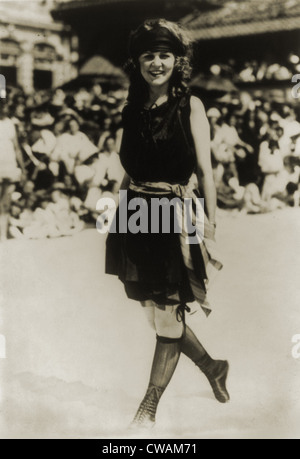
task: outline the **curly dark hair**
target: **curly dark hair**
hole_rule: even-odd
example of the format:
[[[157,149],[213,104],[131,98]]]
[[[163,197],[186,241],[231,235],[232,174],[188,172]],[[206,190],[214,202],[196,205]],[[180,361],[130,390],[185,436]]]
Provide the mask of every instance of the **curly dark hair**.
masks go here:
[[[192,41],[187,32],[182,26],[173,22],[162,19],[156,19],[152,20],[147,20],[132,33],[130,39],[132,41],[132,36],[137,35],[142,31],[149,31],[156,27],[163,27],[169,30],[179,42],[183,51],[182,55],[175,55],[175,60],[174,69],[170,80],[169,89],[169,95],[174,98],[181,97],[189,92],[188,84],[190,80],[192,69],[191,60],[192,62]],[[137,105],[142,105],[146,102],[148,95],[148,86],[141,74],[138,58],[130,57],[127,61],[124,66],[125,71],[129,74],[130,83],[128,97],[128,102]]]

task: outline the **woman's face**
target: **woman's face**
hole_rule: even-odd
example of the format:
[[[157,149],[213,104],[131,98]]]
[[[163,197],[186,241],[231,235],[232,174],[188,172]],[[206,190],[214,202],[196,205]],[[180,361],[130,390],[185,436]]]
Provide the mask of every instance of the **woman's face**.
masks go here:
[[[15,116],[18,118],[24,118],[25,114],[25,108],[26,108],[24,104],[18,104],[15,109]]]
[[[109,130],[109,129],[111,125],[111,120],[110,118],[106,118],[104,119],[103,128],[105,130]]]
[[[69,123],[69,128],[72,135],[75,135],[79,130],[79,125],[77,121],[75,120],[71,120]]]
[[[0,101],[0,119],[4,119],[8,116],[9,112],[8,106]]]
[[[21,212],[21,208],[19,206],[12,204],[10,211],[12,217],[17,218],[20,216]]]
[[[147,51],[139,56],[140,71],[143,77],[149,86],[158,87],[162,86],[168,83],[173,72],[175,61],[175,57],[173,53],[169,52],[163,52],[159,51],[155,52]]]
[[[55,136],[58,136],[65,132],[65,122],[63,121],[57,121],[54,126],[53,131]]]
[[[108,138],[110,139],[107,139],[104,146],[105,146],[106,151],[110,152],[110,153],[115,151],[116,149],[115,140],[112,138]]]

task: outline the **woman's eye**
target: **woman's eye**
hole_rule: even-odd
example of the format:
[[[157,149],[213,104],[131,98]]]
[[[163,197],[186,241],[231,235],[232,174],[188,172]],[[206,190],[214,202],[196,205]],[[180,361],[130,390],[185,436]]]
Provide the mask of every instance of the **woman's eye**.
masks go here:
[[[141,57],[145,60],[151,60],[155,57],[151,54],[145,54]]]
[[[155,58],[155,55],[150,53],[149,54],[147,53],[142,55],[142,59],[147,61],[152,60]],[[162,53],[160,55],[159,53],[159,58],[163,60],[169,59],[171,56],[170,54]]]

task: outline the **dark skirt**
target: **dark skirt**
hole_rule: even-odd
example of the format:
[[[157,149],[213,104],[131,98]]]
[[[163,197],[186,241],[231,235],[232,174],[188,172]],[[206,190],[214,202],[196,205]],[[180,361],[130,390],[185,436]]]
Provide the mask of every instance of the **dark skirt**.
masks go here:
[[[109,232],[106,242],[106,273],[117,275],[124,285],[127,297],[139,301],[151,300],[160,305],[171,305],[195,301],[190,284],[187,271],[184,264],[180,244],[179,234],[174,231],[174,216],[171,205],[170,220],[170,233],[163,233],[160,224],[158,233],[151,233],[151,219],[150,204],[148,206],[148,233],[134,233],[128,232],[122,233],[118,232],[119,224],[119,207],[115,215],[117,232]],[[156,196],[140,194],[128,189],[127,201],[136,197],[142,197],[149,204],[151,198]],[[128,220],[137,211],[128,211]],[[168,200],[175,196],[166,195]]]

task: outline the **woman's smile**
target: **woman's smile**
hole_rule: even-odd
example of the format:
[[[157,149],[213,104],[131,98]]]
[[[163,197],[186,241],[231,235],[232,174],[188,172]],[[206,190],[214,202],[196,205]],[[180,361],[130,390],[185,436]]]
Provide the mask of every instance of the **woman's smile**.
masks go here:
[[[149,72],[153,77],[157,77],[164,74],[164,72],[162,71],[149,71]]]

